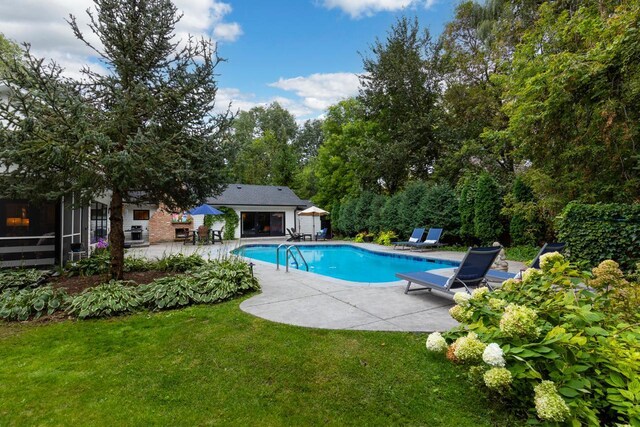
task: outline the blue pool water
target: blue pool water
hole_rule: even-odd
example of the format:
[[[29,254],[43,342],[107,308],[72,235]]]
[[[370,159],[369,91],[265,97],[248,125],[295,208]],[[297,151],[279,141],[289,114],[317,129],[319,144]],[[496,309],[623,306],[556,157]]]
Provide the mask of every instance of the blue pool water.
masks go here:
[[[458,262],[422,258],[409,255],[380,253],[348,245],[300,245],[298,246],[309,266],[309,271],[331,277],[354,282],[379,283],[397,281],[394,273],[405,272],[424,271],[441,268],[450,268],[458,265]],[[234,254],[276,264],[276,245],[246,245],[232,251]],[[283,246],[280,251],[280,265],[285,266],[285,250]],[[305,270],[302,262],[300,262],[300,270]],[[290,258],[290,268],[296,268],[292,264]]]

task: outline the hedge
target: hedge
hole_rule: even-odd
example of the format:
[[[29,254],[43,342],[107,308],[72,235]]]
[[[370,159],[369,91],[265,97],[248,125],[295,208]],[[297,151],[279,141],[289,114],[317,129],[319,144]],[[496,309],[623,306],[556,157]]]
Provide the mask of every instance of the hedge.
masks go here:
[[[566,206],[556,223],[559,241],[566,242],[572,261],[584,261],[590,266],[594,266],[607,259],[612,259],[618,262],[623,269],[629,270],[634,268],[636,263],[640,261],[640,204],[603,204],[587,205],[573,202]]]

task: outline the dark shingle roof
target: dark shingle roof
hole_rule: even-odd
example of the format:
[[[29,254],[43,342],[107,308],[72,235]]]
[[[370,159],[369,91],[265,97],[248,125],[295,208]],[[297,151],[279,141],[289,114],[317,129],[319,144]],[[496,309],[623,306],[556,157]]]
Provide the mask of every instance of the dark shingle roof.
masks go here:
[[[218,197],[212,197],[207,199],[208,204],[219,206],[247,205],[258,206],[264,205],[275,206],[305,206],[305,202],[298,197],[291,189],[285,186],[250,185],[242,184],[229,184],[225,190]]]

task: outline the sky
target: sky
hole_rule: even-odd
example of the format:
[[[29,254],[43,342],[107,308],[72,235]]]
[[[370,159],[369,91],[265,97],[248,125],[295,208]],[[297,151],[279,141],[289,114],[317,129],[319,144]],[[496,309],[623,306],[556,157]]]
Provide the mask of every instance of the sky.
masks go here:
[[[422,26],[428,28],[434,38],[440,34],[445,23],[451,20],[457,0],[174,0],[174,4],[184,15],[176,30],[178,37],[183,39],[189,34],[211,38],[218,44],[218,55],[227,60],[219,65],[217,105],[222,108],[231,102],[233,110],[247,110],[258,105],[267,105],[276,101],[289,110],[299,121],[322,116],[328,106],[358,93],[358,74],[362,72],[362,55],[371,56],[370,48],[377,38],[384,40],[389,29],[399,16],[417,17]],[[86,10],[92,7],[92,0],[0,0],[0,31],[8,38],[19,43],[28,42],[37,56],[55,60],[72,76],[79,77],[81,68],[87,64],[93,69],[102,71],[91,50],[75,38],[67,22],[70,13],[76,16],[81,27],[88,34]],[[94,35],[89,40],[100,44]]]

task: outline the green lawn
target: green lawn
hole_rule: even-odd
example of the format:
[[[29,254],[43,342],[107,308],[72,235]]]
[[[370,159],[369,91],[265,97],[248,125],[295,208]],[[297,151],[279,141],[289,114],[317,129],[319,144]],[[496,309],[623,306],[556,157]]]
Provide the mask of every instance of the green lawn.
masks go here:
[[[320,425],[409,425],[450,426],[515,425],[513,420],[471,389],[462,370],[425,351],[424,334],[314,330],[271,323],[241,312],[237,300],[215,306],[201,306],[175,311],[136,315],[109,320],[87,321],[69,321],[53,324],[0,324],[0,425]]]

